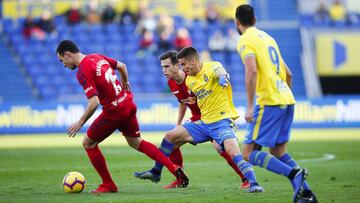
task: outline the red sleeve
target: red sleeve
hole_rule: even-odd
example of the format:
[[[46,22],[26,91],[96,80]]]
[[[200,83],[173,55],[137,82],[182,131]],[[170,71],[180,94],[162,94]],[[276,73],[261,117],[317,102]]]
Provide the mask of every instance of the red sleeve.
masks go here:
[[[90,66],[86,66],[88,67],[80,68],[76,76],[80,84],[81,84],[88,99],[95,95],[98,95],[98,92],[96,88],[95,77],[91,72]]]
[[[114,69],[116,69],[117,64],[117,60],[114,59],[103,55],[100,56],[102,57],[107,61],[109,62],[110,66]]]

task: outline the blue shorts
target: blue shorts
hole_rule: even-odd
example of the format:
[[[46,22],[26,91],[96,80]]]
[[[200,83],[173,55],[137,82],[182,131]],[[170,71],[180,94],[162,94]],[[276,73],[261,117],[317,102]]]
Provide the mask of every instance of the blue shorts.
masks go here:
[[[256,105],[254,112],[254,121],[248,124],[245,135],[244,144],[250,144],[254,142],[259,145],[272,148],[276,146],[277,144],[281,144],[289,141],[290,137],[291,125],[293,120],[294,112],[294,105],[268,106],[262,106]]]
[[[183,125],[183,126],[188,132],[193,139],[193,144],[196,144],[214,140],[223,148],[223,144],[224,140],[231,138],[235,138],[237,139],[234,129],[235,124],[233,120],[231,119],[224,119],[217,122],[212,123],[208,124],[203,123],[201,120],[193,122],[188,122],[184,124]]]

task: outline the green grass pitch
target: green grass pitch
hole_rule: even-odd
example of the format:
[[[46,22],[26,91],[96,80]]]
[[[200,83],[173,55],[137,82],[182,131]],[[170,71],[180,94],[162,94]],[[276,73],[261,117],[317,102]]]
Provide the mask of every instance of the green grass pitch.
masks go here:
[[[217,153],[210,144],[202,144],[195,147],[191,145],[186,145],[182,148],[184,159],[185,169],[190,177],[190,183],[187,189],[162,189],[162,186],[173,180],[173,176],[165,169],[161,181],[158,185],[147,181],[139,180],[133,177],[132,172],[146,170],[153,166],[153,161],[142,154],[125,145],[125,139],[117,133],[112,136],[100,145],[106,157],[110,171],[119,188],[119,192],[114,194],[94,195],[87,193],[100,183],[100,179],[91,165],[81,145],[82,134],[74,138],[68,138],[65,134],[49,135],[0,136],[0,202],[143,202],[284,202],[291,202],[292,190],[289,181],[285,178],[271,173],[255,166],[255,170],[259,183],[263,185],[266,191],[260,194],[249,194],[239,188],[240,184],[240,179]],[[360,129],[316,129],[312,130],[293,130],[293,138],[288,149],[301,165],[309,169],[308,181],[317,195],[320,202],[360,202]],[[79,194],[67,194],[62,191],[62,178],[69,171],[78,171],[84,174],[87,182],[85,190]],[[151,133],[145,132],[142,136],[158,145],[164,132]],[[240,142],[244,131],[239,131]]]

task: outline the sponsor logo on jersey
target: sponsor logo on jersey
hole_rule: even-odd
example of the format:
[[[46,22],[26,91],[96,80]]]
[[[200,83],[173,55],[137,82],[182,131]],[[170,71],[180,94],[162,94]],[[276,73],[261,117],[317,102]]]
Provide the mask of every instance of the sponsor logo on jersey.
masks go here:
[[[207,81],[209,80],[207,75],[205,74],[204,73],[203,78],[205,82],[209,82]]]

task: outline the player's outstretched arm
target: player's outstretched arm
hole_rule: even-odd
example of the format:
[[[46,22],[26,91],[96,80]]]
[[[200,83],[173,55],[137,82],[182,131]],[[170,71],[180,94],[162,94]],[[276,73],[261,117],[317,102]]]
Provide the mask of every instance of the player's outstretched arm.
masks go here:
[[[88,103],[84,113],[83,114],[79,120],[71,125],[68,130],[68,133],[69,137],[74,137],[76,134],[81,128],[86,121],[93,115],[100,103],[99,100],[98,96],[95,95],[88,99]]]
[[[128,75],[127,68],[125,64],[119,61],[117,61],[117,64],[116,69],[120,72],[122,85],[123,87],[126,91],[130,91],[130,84],[128,80]]]
[[[245,69],[245,81],[246,85],[247,101],[247,110],[245,116],[245,121],[249,123],[253,121],[254,103],[254,99],[256,90],[257,74],[257,66],[256,59],[254,55],[250,55],[246,57],[244,61]]]
[[[225,68],[220,65],[222,64],[220,64],[214,68],[213,69],[215,73],[215,74],[219,79],[219,84],[224,87],[227,87],[230,79],[230,75],[226,72]]]
[[[176,126],[177,127],[181,125],[187,109],[187,105],[182,103],[179,103],[178,110],[178,117],[177,121]]]
[[[282,60],[286,70],[286,82],[290,89],[292,86],[292,75],[291,71],[287,65],[284,60]]]

